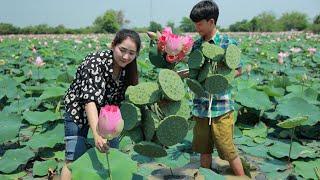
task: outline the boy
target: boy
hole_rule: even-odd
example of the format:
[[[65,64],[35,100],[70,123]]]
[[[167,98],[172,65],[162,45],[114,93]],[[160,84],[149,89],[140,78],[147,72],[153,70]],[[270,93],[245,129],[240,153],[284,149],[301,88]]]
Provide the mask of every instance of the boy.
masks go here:
[[[194,98],[192,112],[196,124],[193,130],[194,134],[192,145],[193,151],[200,153],[200,162],[202,167],[207,168],[211,168],[213,146],[213,142],[216,147],[220,158],[228,161],[235,175],[240,176],[244,175],[243,167],[239,156],[238,156],[236,148],[233,142],[233,131],[234,119],[233,112],[234,108],[230,90],[220,94],[214,94],[213,97],[211,112],[212,121],[213,123],[209,126],[208,114],[209,100],[204,98]],[[218,45],[226,49],[229,43],[237,44],[236,42],[226,36],[222,37],[219,33],[216,27],[216,23],[219,15],[219,10],[217,4],[209,0],[205,0],[196,4],[193,8],[190,14],[190,18],[194,23],[197,31],[201,37],[194,44],[192,51],[200,48],[202,43],[207,42]],[[236,76],[241,75],[241,66],[236,71]],[[180,72],[180,76],[187,76],[188,72]]]

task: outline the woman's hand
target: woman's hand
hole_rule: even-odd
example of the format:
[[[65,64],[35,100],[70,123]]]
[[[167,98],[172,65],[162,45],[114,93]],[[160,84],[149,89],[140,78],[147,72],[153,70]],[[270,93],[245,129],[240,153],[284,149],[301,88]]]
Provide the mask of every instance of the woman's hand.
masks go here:
[[[107,145],[107,140],[102,137],[101,136],[97,134],[97,135],[94,136],[95,145],[98,150],[103,153],[107,152],[109,148],[108,143]]]
[[[109,148],[107,144],[107,140],[100,136],[97,131],[98,117],[98,113],[97,108],[94,102],[90,102],[85,105],[85,109],[88,119],[90,127],[92,131],[95,143],[96,148],[101,152],[106,152],[108,149]]]

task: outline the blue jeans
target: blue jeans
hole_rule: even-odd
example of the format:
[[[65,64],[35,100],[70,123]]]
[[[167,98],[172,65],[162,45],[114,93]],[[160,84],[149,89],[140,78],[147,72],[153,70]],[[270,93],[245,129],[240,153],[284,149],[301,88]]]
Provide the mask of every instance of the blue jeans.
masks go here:
[[[84,126],[81,128],[76,124],[70,115],[71,114],[65,113],[64,117],[65,119],[64,123],[65,131],[65,139],[64,137],[65,145],[65,159],[70,161],[74,161],[84,154],[87,150],[88,149],[92,147],[89,143],[87,138],[89,127],[90,126]],[[116,148],[120,147],[119,146],[119,139],[118,137],[108,141],[108,143],[109,147]]]

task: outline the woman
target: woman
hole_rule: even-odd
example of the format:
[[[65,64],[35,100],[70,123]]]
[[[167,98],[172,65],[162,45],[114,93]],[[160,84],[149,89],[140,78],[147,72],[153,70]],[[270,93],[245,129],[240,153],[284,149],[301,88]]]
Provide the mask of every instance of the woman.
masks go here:
[[[67,166],[67,165],[78,158],[87,151],[87,136],[89,128],[91,128],[93,135],[96,148],[101,152],[106,152],[109,146],[117,149],[119,143],[117,137],[109,142],[98,134],[96,129],[98,121],[98,116],[100,108],[107,104],[112,104],[119,105],[125,97],[126,88],[130,85],[136,85],[138,81],[137,63],[136,60],[140,50],[141,42],[139,35],[135,31],[124,29],[116,33],[110,50],[103,51],[89,54],[78,68],[76,73],[76,77],[73,81],[65,96],[65,100],[64,100],[66,108],[65,119],[65,140],[66,146],[65,155],[66,163],[62,170],[61,175],[62,179],[71,179],[71,173]]]

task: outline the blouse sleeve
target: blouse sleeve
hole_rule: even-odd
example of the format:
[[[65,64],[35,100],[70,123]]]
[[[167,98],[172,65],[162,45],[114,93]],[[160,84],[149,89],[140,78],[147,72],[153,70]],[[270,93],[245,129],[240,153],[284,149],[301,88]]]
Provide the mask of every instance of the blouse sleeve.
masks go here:
[[[94,57],[86,56],[86,61],[81,71],[80,72],[81,82],[80,99],[82,103],[86,104],[90,102],[95,102],[97,106],[101,106],[103,102],[102,101],[104,97],[105,91],[105,87],[106,83],[104,77],[103,78],[103,73],[97,61]]]

